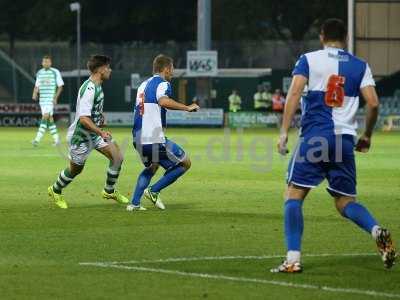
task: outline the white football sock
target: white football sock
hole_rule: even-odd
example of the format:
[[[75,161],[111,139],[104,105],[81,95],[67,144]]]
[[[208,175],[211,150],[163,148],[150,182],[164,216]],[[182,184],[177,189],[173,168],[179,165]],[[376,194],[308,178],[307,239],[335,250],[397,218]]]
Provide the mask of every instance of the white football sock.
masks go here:
[[[295,262],[300,262],[301,254],[301,252],[299,251],[288,251],[287,254],[287,262],[290,264],[297,263]]]
[[[371,233],[372,237],[375,239],[377,238],[378,232],[378,231],[381,227],[377,225],[376,225],[372,228]]]
[[[43,137],[46,131],[47,126],[48,125],[41,122],[40,126],[39,126],[37,134],[35,138],[35,141],[39,142]]]

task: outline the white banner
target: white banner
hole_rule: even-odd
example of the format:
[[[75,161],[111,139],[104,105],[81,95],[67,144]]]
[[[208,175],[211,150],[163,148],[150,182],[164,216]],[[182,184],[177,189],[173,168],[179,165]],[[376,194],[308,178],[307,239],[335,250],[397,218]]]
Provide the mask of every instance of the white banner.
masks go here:
[[[133,112],[104,112],[105,120],[105,125],[108,126],[133,126]],[[73,121],[75,117],[75,112],[71,112],[70,118]]]
[[[212,77],[218,75],[218,51],[187,51],[187,76],[192,77]]]
[[[224,114],[223,109],[200,109],[199,111],[190,113],[188,112],[172,110],[168,110],[167,115],[167,125],[182,125],[197,126],[195,125],[204,126],[223,126],[224,120]]]
[[[197,112],[193,112],[191,113],[183,111],[171,110],[167,110],[167,126],[179,126],[183,125],[194,126],[223,126],[224,122],[224,110],[221,108],[211,108],[207,109],[201,109]],[[133,127],[133,112],[104,112],[106,124],[106,126],[117,127],[119,126],[126,127],[126,126]],[[74,120],[75,116],[75,112],[71,112],[71,120]]]
[[[193,126],[223,126],[224,116],[223,109],[201,109],[197,112],[192,112],[192,113],[181,111],[167,110],[167,126],[180,126],[184,125]],[[133,127],[134,112],[104,112],[105,118],[105,124],[112,127],[117,126],[126,126]],[[75,116],[74,111],[71,115],[71,120],[74,120]]]

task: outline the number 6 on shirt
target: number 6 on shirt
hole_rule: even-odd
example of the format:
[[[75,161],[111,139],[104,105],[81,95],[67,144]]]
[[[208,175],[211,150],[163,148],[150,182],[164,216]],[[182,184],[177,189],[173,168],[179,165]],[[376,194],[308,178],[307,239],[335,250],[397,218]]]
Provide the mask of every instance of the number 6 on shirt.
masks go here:
[[[344,96],[345,96],[344,89],[345,77],[338,75],[333,74],[329,77],[327,85],[327,88],[325,96],[325,102],[327,106],[332,107],[341,107],[343,106]]]

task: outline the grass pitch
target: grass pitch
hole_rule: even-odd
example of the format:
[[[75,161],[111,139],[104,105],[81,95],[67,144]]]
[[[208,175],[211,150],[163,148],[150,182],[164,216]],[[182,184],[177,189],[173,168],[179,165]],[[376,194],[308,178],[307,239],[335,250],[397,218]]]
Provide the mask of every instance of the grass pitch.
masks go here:
[[[311,193],[304,206],[305,223],[303,254],[304,273],[299,275],[271,274],[268,269],[279,265],[285,252],[283,236],[283,200],[284,180],[288,159],[282,159],[275,152],[276,131],[256,130],[245,130],[243,134],[215,129],[169,129],[168,136],[182,145],[192,158],[192,169],[174,185],[163,191],[162,195],[167,211],[158,211],[147,202],[143,202],[149,211],[128,213],[122,205],[102,201],[100,194],[105,180],[106,159],[96,152],[91,155],[83,172],[64,192],[70,208],[66,211],[49,207],[46,189],[66,165],[64,149],[61,153],[52,147],[49,134],[37,149],[29,145],[37,129],[0,128],[0,158],[2,175],[0,179],[0,299],[304,299],[369,299],[400,298],[400,265],[388,271],[384,269],[371,238],[352,224],[338,215],[323,185]],[[359,199],[369,208],[380,222],[391,230],[395,240],[400,241],[400,133],[379,133],[374,136],[372,151],[365,155],[357,154]],[[113,129],[113,135],[125,151],[125,160],[118,187],[121,192],[130,196],[138,174],[142,167],[130,144],[130,129]]]

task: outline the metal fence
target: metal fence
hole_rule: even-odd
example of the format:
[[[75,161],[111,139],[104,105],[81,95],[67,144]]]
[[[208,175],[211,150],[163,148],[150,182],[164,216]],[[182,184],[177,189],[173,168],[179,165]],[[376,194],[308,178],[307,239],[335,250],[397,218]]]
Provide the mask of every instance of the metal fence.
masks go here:
[[[220,68],[258,68],[291,69],[299,54],[306,51],[314,50],[320,47],[319,41],[315,40],[300,42],[288,42],[277,40],[268,40],[266,41],[231,42],[214,42],[212,48],[218,51]],[[82,45],[82,58],[81,67],[84,68],[86,59],[92,54],[99,53],[111,56],[113,60],[113,68],[117,70],[125,70],[142,74],[151,74],[151,62],[157,54],[164,53],[173,57],[177,68],[186,68],[186,51],[196,49],[196,42],[178,43],[172,41],[164,43],[151,43],[135,42],[123,44],[96,44],[90,43]],[[76,46],[63,42],[17,42],[13,56],[16,62],[33,76],[40,66],[41,57],[46,54],[50,54],[53,58],[54,66],[62,70],[69,70],[76,69]],[[0,47],[4,51],[9,53],[8,44],[3,42]]]
[[[31,99],[32,91],[32,87],[34,83],[34,78],[28,73],[22,67],[17,64],[6,54],[0,50],[0,102],[15,102],[22,99]]]

